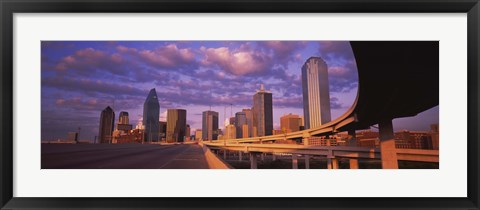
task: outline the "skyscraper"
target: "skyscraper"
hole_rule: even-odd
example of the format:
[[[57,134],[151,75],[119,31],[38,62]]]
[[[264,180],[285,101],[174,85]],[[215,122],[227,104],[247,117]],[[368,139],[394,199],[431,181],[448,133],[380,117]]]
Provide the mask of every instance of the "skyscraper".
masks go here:
[[[253,137],[253,113],[251,109],[243,109],[242,112],[244,112],[246,116],[247,125],[248,129],[248,133],[246,134],[248,134],[245,138],[249,137]]]
[[[159,140],[164,141],[166,137],[167,123],[168,122],[163,121],[159,121]]]
[[[195,132],[195,140],[199,140],[204,138],[202,136],[202,129],[197,129]]]
[[[235,117],[230,117],[229,120],[229,124],[231,125],[235,125],[236,124],[235,121],[236,120]]]
[[[119,115],[119,119],[117,125],[117,130],[119,130],[127,132],[131,130],[132,130],[132,126],[133,125],[129,124],[129,119],[128,112],[122,111]]]
[[[202,114],[202,139],[205,140],[217,140],[218,138],[218,112],[212,111],[204,111]]]
[[[146,142],[157,142],[159,139],[159,110],[160,108],[155,88],[151,89],[144,103],[143,116],[143,124],[145,131],[145,138],[144,138]]]
[[[118,124],[129,124],[129,116],[128,112],[122,111],[121,113],[120,111],[119,118]]]
[[[112,108],[108,106],[101,112],[100,118],[99,133],[99,142],[102,143],[112,143],[112,139],[113,133],[114,128],[115,114]]]
[[[190,140],[191,130],[190,125],[188,124],[186,124],[185,136],[185,140]]]
[[[272,135],[273,127],[273,122],[272,93],[265,91],[262,83],[261,87],[253,97],[253,104],[254,126],[256,129],[257,136],[261,136]]]
[[[226,134],[224,138],[225,139],[235,139],[236,137],[236,130],[235,125],[231,124],[230,124],[226,126],[225,131],[226,129]]]
[[[243,125],[245,125],[247,124],[247,120],[246,115],[244,112],[237,112],[235,115],[235,120],[236,134],[236,138],[243,138]]]
[[[183,142],[184,140],[186,129],[186,110],[182,109],[168,109],[167,112],[167,129],[166,138],[167,142]]]
[[[304,116],[305,124],[304,122],[305,129],[314,128],[331,121],[330,100],[329,92],[328,69],[327,65],[323,59],[319,57],[310,57],[305,63],[302,68],[302,82],[303,96]]]

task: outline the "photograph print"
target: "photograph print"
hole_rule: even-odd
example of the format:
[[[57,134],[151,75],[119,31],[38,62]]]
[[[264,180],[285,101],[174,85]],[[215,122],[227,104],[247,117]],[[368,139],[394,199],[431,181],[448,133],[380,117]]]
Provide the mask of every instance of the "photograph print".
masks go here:
[[[283,41],[228,40],[210,41],[66,41],[41,41],[41,169],[316,169],[439,169],[439,41],[329,41],[315,40]]]

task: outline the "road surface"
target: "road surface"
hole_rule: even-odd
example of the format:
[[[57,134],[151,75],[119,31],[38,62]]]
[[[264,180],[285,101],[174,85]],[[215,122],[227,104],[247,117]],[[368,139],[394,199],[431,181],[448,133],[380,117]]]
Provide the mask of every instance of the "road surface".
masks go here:
[[[202,148],[196,144],[175,145],[131,144],[42,144],[41,169],[208,169],[208,164],[205,158]]]

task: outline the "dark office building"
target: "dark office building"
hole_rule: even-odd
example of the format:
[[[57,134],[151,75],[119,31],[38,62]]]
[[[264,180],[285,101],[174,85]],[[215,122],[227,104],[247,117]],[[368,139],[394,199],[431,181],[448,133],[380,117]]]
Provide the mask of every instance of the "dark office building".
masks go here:
[[[144,132],[145,136],[144,141],[149,142],[157,142],[159,139],[159,110],[160,108],[155,88],[154,88],[152,89],[151,89],[145,101],[144,105],[143,114],[143,118]]]
[[[121,113],[120,111],[119,118],[118,124],[129,124],[129,116],[128,112],[122,111]]]
[[[254,123],[254,127],[256,127],[257,136],[263,136],[272,135],[273,129],[273,112],[272,97],[272,93],[268,92],[264,90],[263,83],[261,87],[253,97],[254,106],[253,107]]]
[[[205,140],[217,140],[218,138],[218,112],[212,111],[204,111],[202,114],[202,139]]]
[[[112,136],[114,128],[115,114],[112,108],[108,106],[101,112],[100,118],[99,131],[99,142],[102,143],[111,143],[112,141]]]
[[[133,126],[130,124],[129,123],[129,116],[128,112],[122,111],[119,115],[119,119],[117,125],[117,130],[121,130],[127,132],[131,130],[132,130]]]
[[[237,112],[235,115],[235,120],[236,134],[236,138],[244,138],[243,135],[243,125],[247,125],[248,127],[246,113],[244,112]]]
[[[167,112],[167,127],[166,138],[167,142],[183,142],[185,137],[186,129],[186,110],[182,109],[168,109]]]
[[[160,140],[164,140],[166,138],[167,122],[161,121],[159,123],[159,138]]]

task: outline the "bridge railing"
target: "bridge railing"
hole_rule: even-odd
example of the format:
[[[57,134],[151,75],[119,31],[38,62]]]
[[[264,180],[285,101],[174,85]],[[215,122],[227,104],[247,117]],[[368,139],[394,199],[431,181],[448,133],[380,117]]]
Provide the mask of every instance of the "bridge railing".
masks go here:
[[[253,143],[247,144],[232,143],[227,141],[221,142],[204,142],[202,143],[212,149],[217,149],[233,151],[237,151],[245,153],[249,153],[251,162],[256,160],[256,154],[270,154],[272,155],[282,153],[292,154],[292,168],[298,168],[296,158],[300,155],[306,158],[305,160],[310,159],[311,156],[319,156],[327,158],[328,162],[328,168],[334,169],[338,168],[338,158],[346,158],[351,159],[350,166],[352,168],[358,168],[358,159],[381,159],[380,149],[376,148],[341,146],[316,146],[308,145],[286,144],[258,144]],[[439,163],[439,150],[398,149],[396,150],[398,160]],[[256,168],[256,163],[251,163],[252,168]]]

